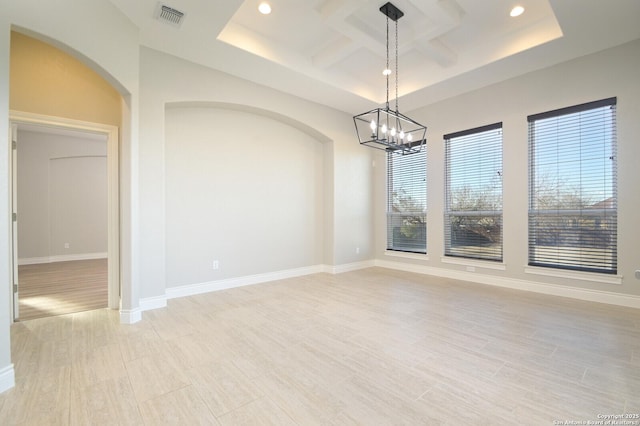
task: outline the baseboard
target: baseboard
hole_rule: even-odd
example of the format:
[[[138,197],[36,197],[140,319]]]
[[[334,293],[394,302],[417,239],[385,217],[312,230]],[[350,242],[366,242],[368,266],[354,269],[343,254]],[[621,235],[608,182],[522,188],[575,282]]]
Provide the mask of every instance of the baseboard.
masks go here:
[[[136,308],[129,310],[120,309],[120,324],[133,324],[139,322],[142,318],[142,308]]]
[[[333,274],[338,274],[358,270],[364,269],[376,266],[376,265],[374,260],[370,260],[364,261],[340,265],[323,265],[323,272]]]
[[[144,311],[156,309],[163,308],[167,306],[167,299],[166,295],[162,295],[164,296],[159,296],[144,298],[139,301],[141,311]]]
[[[18,260],[18,265],[27,265],[36,264],[51,263],[69,261],[85,260],[102,259],[108,257],[106,252],[102,252],[98,253],[74,254],[66,255],[48,256],[44,257],[24,258]]]
[[[322,265],[313,266],[273,272],[214,281],[169,288],[166,289],[166,295],[167,299],[182,297],[217,291],[250,285],[313,274],[323,272],[324,269]]]
[[[273,272],[207,282],[167,288],[164,295],[140,299],[140,310],[144,311],[166,307],[168,299],[178,298],[251,285],[320,273],[324,273],[337,274],[372,267],[376,265],[374,260],[365,261],[341,265],[317,265]]]
[[[13,364],[11,364],[0,370],[0,393],[4,392],[14,387],[15,385],[15,375],[14,368]]]
[[[556,296],[565,297],[586,301],[603,303],[640,309],[640,297],[604,291],[549,284],[525,280],[488,275],[430,267],[427,266],[382,260],[376,260],[375,265],[379,267],[460,280],[495,286]]]

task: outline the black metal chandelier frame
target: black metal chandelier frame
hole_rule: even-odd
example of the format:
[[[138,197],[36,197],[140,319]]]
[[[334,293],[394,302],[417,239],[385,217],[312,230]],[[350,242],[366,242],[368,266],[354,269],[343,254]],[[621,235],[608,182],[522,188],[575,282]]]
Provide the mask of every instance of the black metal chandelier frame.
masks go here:
[[[386,78],[386,102],[384,108],[376,108],[353,117],[356,131],[360,144],[374,148],[403,155],[418,153],[422,150],[426,142],[426,127],[398,111],[398,20],[405,14],[389,1],[379,9],[386,17],[386,68],[384,72]],[[390,108],[389,97],[389,77],[391,73],[389,65],[389,20],[393,20],[395,24],[395,109]]]

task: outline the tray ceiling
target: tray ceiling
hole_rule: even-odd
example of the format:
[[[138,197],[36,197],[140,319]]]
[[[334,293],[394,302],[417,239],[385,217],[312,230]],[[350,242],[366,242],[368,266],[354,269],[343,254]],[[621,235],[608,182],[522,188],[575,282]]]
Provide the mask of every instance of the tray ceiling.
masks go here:
[[[269,0],[273,11],[267,16],[258,11],[259,0],[169,0],[161,3],[186,14],[179,28],[162,23],[153,17],[159,3],[155,0],[110,0],[139,27],[142,45],[352,113],[385,102],[385,85],[386,17],[378,10],[385,0]],[[560,62],[640,38],[640,3],[636,0],[521,0],[395,0],[394,4],[406,14],[399,21],[399,89],[403,109],[419,106]],[[508,13],[517,4],[524,6],[526,11],[515,19]],[[393,51],[395,25],[391,20],[390,34]]]

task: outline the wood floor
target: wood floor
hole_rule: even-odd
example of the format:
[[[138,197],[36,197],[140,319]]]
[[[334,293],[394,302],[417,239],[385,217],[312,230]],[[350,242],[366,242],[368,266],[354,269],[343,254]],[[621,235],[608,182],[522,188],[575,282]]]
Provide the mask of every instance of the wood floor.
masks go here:
[[[321,274],[171,300],[166,308],[144,312],[142,321],[133,325],[119,325],[117,312],[105,309],[15,323],[11,332],[17,387],[0,395],[0,425],[18,424],[286,425],[553,425],[554,421],[595,422],[603,415],[640,414],[640,310],[553,297],[376,268],[336,275]]]
[[[107,259],[96,259],[26,265],[19,266],[19,320],[22,321],[31,319],[72,313],[108,307],[107,272]]]

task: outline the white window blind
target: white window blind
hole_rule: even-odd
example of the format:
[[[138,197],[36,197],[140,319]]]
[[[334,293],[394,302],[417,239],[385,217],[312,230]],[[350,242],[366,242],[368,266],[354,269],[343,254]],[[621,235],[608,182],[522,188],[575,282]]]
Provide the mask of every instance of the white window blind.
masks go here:
[[[426,253],[426,239],[427,197],[426,174],[426,149],[421,152],[407,155],[402,155],[387,152],[387,249],[391,250],[420,253]]]
[[[530,196],[529,219],[529,265],[565,269],[610,273],[617,273],[617,198],[616,167],[616,97],[534,115],[528,117],[529,125]]]
[[[490,125],[445,135],[445,214],[445,255],[449,256],[497,261],[502,261],[503,256],[502,233],[502,122]]]

